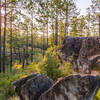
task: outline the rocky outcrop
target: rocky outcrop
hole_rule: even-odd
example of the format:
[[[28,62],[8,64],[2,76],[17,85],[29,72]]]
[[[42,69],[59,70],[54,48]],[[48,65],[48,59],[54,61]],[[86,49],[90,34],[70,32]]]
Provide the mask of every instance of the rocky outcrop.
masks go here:
[[[53,80],[52,80],[47,76],[44,74],[40,74],[40,75],[36,73],[34,74],[33,74],[29,76],[14,82],[13,83],[15,90],[18,95],[20,99],[21,100],[38,100],[38,99],[42,93],[43,93],[51,87],[53,83]]]
[[[55,83],[53,85],[53,81],[45,75],[44,74],[38,75],[40,74],[34,74],[32,75],[17,81],[12,84],[15,86],[15,90],[20,98],[20,100],[94,100],[94,98],[96,94],[100,87],[100,77],[98,76],[84,75],[84,76],[79,74],[77,75],[71,75],[60,79]]]
[[[72,75],[67,77],[61,79],[61,80],[57,82],[48,90],[44,93],[43,93],[39,99],[40,100],[94,100],[94,98],[97,92],[100,87],[100,77],[96,76],[91,76],[87,75],[87,76],[76,75]]]
[[[13,83],[16,92],[20,98],[20,100],[93,100],[96,94],[100,87],[100,78],[99,76],[85,75],[81,74],[83,75],[77,74],[79,75],[72,75],[62,78],[59,80],[54,84],[53,85],[54,81],[44,74],[39,74],[35,73],[25,78],[19,80]],[[100,70],[100,37],[65,37],[63,41],[63,45],[61,51],[62,55],[60,57],[62,61],[67,61],[72,55],[73,57],[72,63],[74,68],[74,69],[84,73],[90,73],[92,69],[93,70]]]
[[[63,61],[67,61],[72,55],[73,57],[73,62],[72,60],[73,66],[73,68],[76,69],[81,72],[86,73],[90,73],[92,69],[99,69],[100,71],[100,65],[99,67],[100,63],[100,37],[65,37],[63,40],[63,45],[61,50],[62,54],[60,57],[62,60]]]

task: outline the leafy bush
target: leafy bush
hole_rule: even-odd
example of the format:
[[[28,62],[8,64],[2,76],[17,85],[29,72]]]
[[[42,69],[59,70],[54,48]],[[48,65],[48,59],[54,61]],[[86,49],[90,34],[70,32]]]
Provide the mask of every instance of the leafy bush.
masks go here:
[[[19,100],[18,97],[11,97],[7,100]]]
[[[40,72],[41,73],[45,73],[46,74],[51,78],[55,80],[60,77],[62,77],[68,75],[72,73],[71,66],[72,66],[70,62],[72,61],[66,62],[68,63],[61,64],[61,62],[59,58],[60,52],[57,50],[55,49],[58,47],[52,47],[47,50],[45,55],[43,61],[38,63],[37,67]]]
[[[27,73],[31,73],[35,72],[40,73],[45,73],[46,74],[51,78],[55,80],[60,77],[66,76],[72,73],[71,66],[72,66],[70,62],[71,62],[72,58],[69,60],[69,62],[62,64],[61,63],[60,59],[59,58],[60,52],[57,50],[56,49],[57,47],[56,46],[54,47],[48,48],[48,49],[45,54],[44,58],[39,62],[37,64],[34,62],[32,63],[28,66],[27,67],[24,71],[26,70]]]
[[[15,95],[15,93],[12,83],[13,81],[26,77],[28,74],[23,71],[25,70],[21,69],[19,70],[13,70],[13,72],[11,73],[1,73],[0,76],[0,100],[5,100],[11,96]]]
[[[13,90],[11,82],[12,83],[14,79],[14,76],[13,78],[11,74],[0,74],[0,98],[1,100],[5,100],[5,97],[8,97],[15,94],[14,90]]]
[[[94,99],[95,100],[100,100],[100,88],[96,95]]]

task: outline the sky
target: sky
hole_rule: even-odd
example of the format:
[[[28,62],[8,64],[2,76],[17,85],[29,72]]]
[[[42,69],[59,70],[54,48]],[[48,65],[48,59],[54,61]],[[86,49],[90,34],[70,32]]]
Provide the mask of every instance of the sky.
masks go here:
[[[77,6],[80,10],[81,14],[84,15],[86,14],[86,8],[87,8],[92,4],[91,1],[92,0],[77,0]]]

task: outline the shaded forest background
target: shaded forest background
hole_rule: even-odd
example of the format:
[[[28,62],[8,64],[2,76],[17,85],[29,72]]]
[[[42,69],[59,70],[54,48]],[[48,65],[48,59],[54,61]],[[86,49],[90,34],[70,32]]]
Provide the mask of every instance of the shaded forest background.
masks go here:
[[[55,53],[54,50],[58,47],[60,47],[62,43],[62,39],[66,36],[100,36],[100,2],[92,2],[91,6],[87,8],[87,13],[84,15],[80,14],[80,11],[76,4],[77,0],[0,0],[0,74],[1,72],[0,77],[1,78],[0,85],[0,100],[5,100],[5,97],[9,98],[9,96],[13,96],[15,94],[13,88],[12,90],[11,82],[18,79],[26,76],[34,72],[42,73],[46,73],[49,76],[55,80],[59,77],[65,76],[71,74],[71,65],[70,61],[67,63],[62,66],[66,66],[66,67],[59,69],[59,66],[61,66],[60,62],[58,58],[59,52]],[[99,95],[96,100],[98,100]],[[7,91],[4,90],[7,89]]]

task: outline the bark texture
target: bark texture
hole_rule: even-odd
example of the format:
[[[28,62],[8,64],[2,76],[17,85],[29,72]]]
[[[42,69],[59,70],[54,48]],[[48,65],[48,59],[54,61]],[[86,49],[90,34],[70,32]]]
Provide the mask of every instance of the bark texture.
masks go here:
[[[1,63],[2,62],[1,59],[1,0],[0,0],[0,74],[2,70],[1,69],[2,64]]]
[[[6,16],[6,9],[7,11],[6,6],[6,0],[5,0],[5,4],[4,11],[5,9],[4,22],[4,30],[3,43],[3,71],[5,74],[5,55],[6,43],[6,19],[7,21]]]

